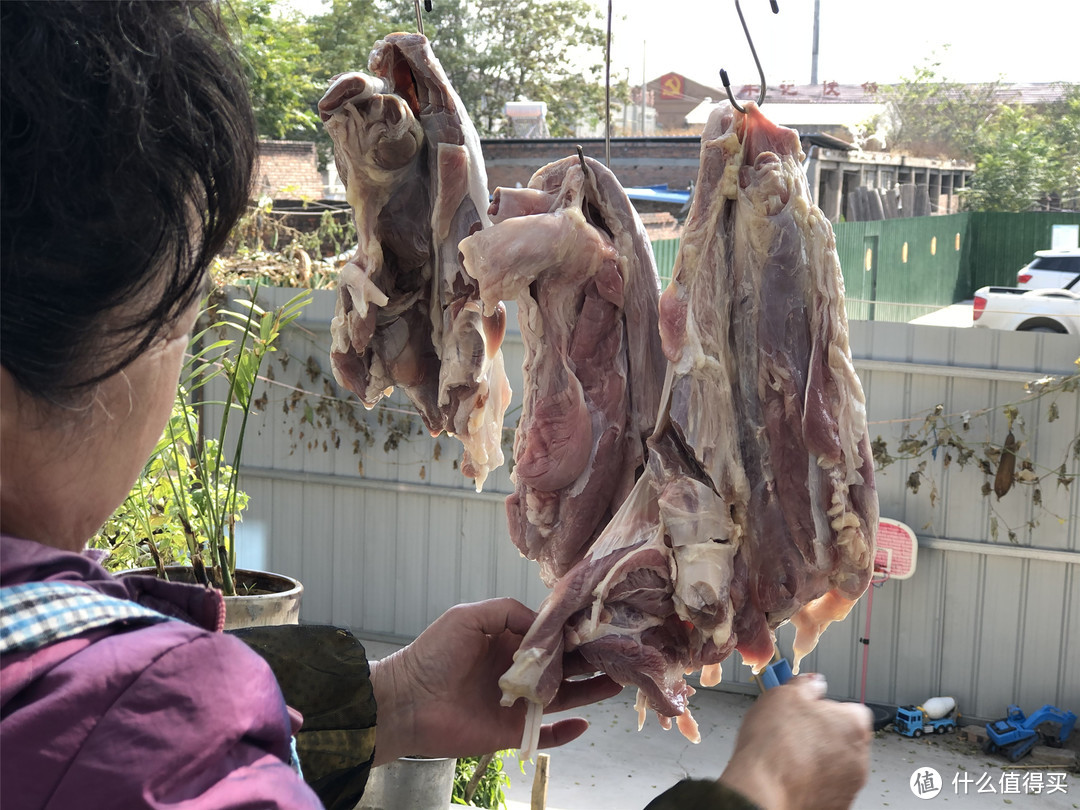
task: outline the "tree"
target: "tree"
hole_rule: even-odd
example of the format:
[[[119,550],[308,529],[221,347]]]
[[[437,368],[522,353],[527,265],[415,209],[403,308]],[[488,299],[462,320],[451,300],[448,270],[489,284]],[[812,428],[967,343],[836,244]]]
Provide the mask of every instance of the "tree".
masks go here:
[[[314,61],[313,75],[321,91],[326,89],[331,78],[338,74],[352,70],[366,71],[369,53],[378,39],[395,30],[402,30],[394,16],[388,12],[388,3],[373,0],[333,0],[326,13],[313,17],[310,22],[310,37],[317,51]]]
[[[260,137],[280,139],[295,138],[311,140],[321,128],[315,106],[322,91],[311,76],[318,50],[310,35],[310,27],[301,15],[275,0],[235,0],[230,6],[232,14],[225,14],[232,34],[238,45],[247,71]]]
[[[1058,101],[1044,107],[1029,105],[1000,105],[994,115],[980,131],[973,148],[976,171],[965,194],[965,207],[969,210],[1006,211],[1055,210],[1075,210],[1080,196],[1080,85],[1065,85]]]
[[[599,122],[604,117],[603,55],[605,35],[601,13],[586,0],[438,0],[422,19],[434,52],[482,136],[506,133],[505,102],[520,100],[543,101],[548,105],[548,124],[553,136],[571,136],[581,121]],[[316,140],[324,157],[332,151],[318,119],[317,104],[333,75],[350,70],[364,70],[374,42],[392,31],[417,30],[413,6],[396,0],[333,0],[325,13],[306,19],[281,0],[235,0],[231,25],[247,65],[260,132],[265,137]],[[625,80],[612,85],[613,103],[629,98]]]
[[[964,207],[969,210],[1021,212],[1034,209],[1051,177],[1049,148],[1045,134],[1034,117],[1019,105],[1003,105],[996,115],[994,125],[982,133],[976,146],[976,170],[964,195]]]
[[[1055,190],[1057,207],[1066,210],[1080,210],[1080,84],[1061,84],[1062,96],[1048,107],[1044,116],[1048,131],[1048,140],[1052,150],[1050,187],[1046,190],[1051,193],[1050,206],[1054,205]]]
[[[601,14],[586,0],[439,0],[423,16],[425,32],[435,54],[481,135],[495,136],[506,132],[505,102],[518,100],[545,101],[548,106],[548,125],[553,136],[571,136],[581,120],[601,120],[604,110],[603,61],[604,33]],[[416,30],[416,20],[411,5],[383,0],[370,0],[377,14],[382,9],[382,20],[364,31],[366,38],[353,36],[361,26],[351,26],[349,36],[370,48],[376,38],[390,30]],[[357,13],[355,6],[367,5],[368,0],[337,0],[324,23],[337,32],[348,26],[345,15]],[[613,88],[614,99],[627,94],[623,83]],[[320,41],[324,61],[330,49]]]
[[[891,151],[902,152],[916,157],[972,159],[981,130],[999,109],[1001,81],[973,84],[951,82],[936,73],[941,63],[932,61],[932,56],[915,68],[912,76],[902,78],[900,83],[882,89],[878,95],[888,106],[883,129],[888,133]]]
[[[473,33],[472,41],[466,43],[472,65],[463,64],[455,77],[467,109],[475,110],[474,116],[482,133],[489,135],[498,134],[506,120],[504,110],[506,101],[526,100],[546,102],[549,110],[548,125],[553,136],[573,135],[578,121],[584,118],[596,120],[602,115],[604,33],[600,26],[602,18],[595,8],[583,0],[481,0],[473,5],[464,0],[456,0],[472,12],[472,21],[465,30]]]
[[[887,131],[891,150],[919,157],[962,159],[976,163],[976,171],[964,195],[964,207],[969,210],[1008,211],[1051,210],[1075,210],[1080,202],[1080,85],[1062,84],[1060,99],[1048,105],[1009,103],[1001,81],[976,84],[951,83],[936,73],[941,64],[929,58],[901,83],[881,90],[878,96],[889,105],[879,128]]]

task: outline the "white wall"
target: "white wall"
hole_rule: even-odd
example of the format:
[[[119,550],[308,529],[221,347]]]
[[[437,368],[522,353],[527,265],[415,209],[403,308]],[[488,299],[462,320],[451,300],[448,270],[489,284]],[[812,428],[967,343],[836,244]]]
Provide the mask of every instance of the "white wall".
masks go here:
[[[335,294],[320,291],[269,367],[273,377],[263,418],[249,432],[241,485],[252,498],[244,526],[248,540],[263,551],[255,560],[305,582],[302,621],[335,623],[371,637],[411,639],[446,608],[458,602],[508,595],[538,607],[547,590],[507,538],[503,497],[513,490],[505,469],[493,474],[481,495],[453,467],[461,452],[454,439],[430,439],[413,414],[410,437],[384,452],[387,420],[407,420],[410,409],[395,395],[382,407],[366,413],[353,399],[309,399],[316,425],[301,421],[305,406],[294,389],[323,391],[324,377],[307,372],[309,357],[329,375],[328,328]],[[1010,701],[1031,709],[1048,702],[1071,708],[1080,703],[1080,487],[1042,486],[1043,509],[1033,505],[1030,490],[1020,486],[999,502],[980,494],[985,477],[973,467],[945,466],[943,449],[925,468],[938,487],[934,505],[925,479],[916,495],[904,485],[921,460],[895,462],[877,476],[882,515],[908,523],[920,537],[918,567],[911,580],[886,582],[873,593],[866,691],[867,700],[910,704],[938,694],[955,695],[966,717],[1000,717]],[[972,413],[967,442],[1003,442],[1007,427],[1002,407],[1016,401],[1025,427],[1014,430],[1040,464],[1080,471],[1075,443],[1080,435],[1080,393],[1058,395],[1056,421],[1045,418],[1049,402],[1025,403],[1024,381],[1043,375],[1073,373],[1080,348],[1072,337],[1049,334],[1018,334],[889,323],[851,322],[851,346],[867,395],[871,436],[886,439],[894,456],[907,419],[913,431],[938,403],[946,415]],[[830,628],[803,667],[824,672],[835,697],[860,695],[867,601],[865,597],[845,622]],[[512,386],[520,391],[521,338],[511,330],[504,345]],[[748,670],[732,660],[724,667],[728,688],[749,688]],[[355,418],[368,427],[375,442],[355,453]],[[996,543],[990,537],[990,522],[996,513],[1000,529]],[[789,650],[790,633],[780,628],[781,650]],[[1006,523],[1017,528],[1016,543],[1008,541]],[[519,399],[515,397],[507,424],[513,424]]]

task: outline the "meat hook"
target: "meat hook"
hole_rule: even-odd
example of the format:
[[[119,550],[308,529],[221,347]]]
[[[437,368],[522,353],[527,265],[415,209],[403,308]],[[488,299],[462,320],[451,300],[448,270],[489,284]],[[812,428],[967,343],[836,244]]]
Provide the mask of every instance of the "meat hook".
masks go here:
[[[764,72],[751,37],[740,6],[739,0],[735,0],[736,9],[746,38],[759,73],[760,83],[757,104],[759,108],[764,102],[766,96],[767,88]],[[722,84],[732,105],[741,113],[745,113],[745,109],[737,102],[731,90],[729,77],[725,69],[721,69],[720,73]],[[777,0],[770,0],[770,5],[774,14],[779,12]]]
[[[424,29],[422,20],[420,0],[414,0],[414,5],[417,24],[417,30],[419,34],[424,35]],[[430,0],[425,0],[424,4],[427,11],[431,12],[431,4]]]
[[[576,145],[576,149],[579,160],[583,174],[587,177],[588,173],[588,168],[585,159],[582,146],[580,145]]]

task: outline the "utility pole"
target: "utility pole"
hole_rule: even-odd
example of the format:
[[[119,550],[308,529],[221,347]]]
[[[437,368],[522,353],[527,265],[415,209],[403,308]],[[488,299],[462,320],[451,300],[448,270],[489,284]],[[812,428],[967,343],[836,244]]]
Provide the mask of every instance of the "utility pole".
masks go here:
[[[647,95],[646,72],[646,46],[647,42],[643,40],[642,73],[641,115],[641,134],[643,138],[646,134],[645,128],[646,126],[646,103]]]
[[[623,120],[622,135],[625,137],[630,135],[628,117],[630,104],[624,103],[623,108]],[[630,85],[630,68],[626,67],[626,83],[629,88]]]
[[[812,52],[811,85],[818,85],[818,72],[819,38],[820,6],[820,0],[814,0],[814,7],[813,36]]]

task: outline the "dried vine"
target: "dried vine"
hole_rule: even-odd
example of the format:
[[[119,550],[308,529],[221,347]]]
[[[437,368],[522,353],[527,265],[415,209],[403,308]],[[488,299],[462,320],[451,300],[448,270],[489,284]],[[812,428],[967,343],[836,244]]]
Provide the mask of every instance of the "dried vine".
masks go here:
[[[1054,514],[1044,503],[1043,494],[1048,485],[1068,490],[1080,474],[1080,433],[1061,446],[1060,455],[1049,462],[1033,458],[1027,437],[1029,430],[1020,410],[1038,403],[1040,418],[1049,424],[1060,419],[1059,398],[1080,393],[1080,357],[1077,373],[1044,377],[1024,383],[1025,396],[1014,402],[961,413],[946,413],[944,404],[937,404],[920,419],[917,415],[902,421],[901,434],[893,445],[879,434],[870,444],[878,473],[901,461],[917,462],[904,484],[913,495],[925,491],[932,507],[936,507],[940,496],[933,468],[940,458],[942,470],[975,468],[983,477],[982,495],[989,500],[991,537],[996,541],[1002,526],[1010,542],[1018,542],[1018,531],[1037,528],[1042,515],[1049,515],[1063,523],[1071,516]],[[340,388],[314,354],[299,362],[283,347],[276,355],[277,364],[283,374],[295,363],[301,367],[295,385],[276,381],[275,368],[267,368],[266,382],[288,392],[281,402],[283,414],[300,416],[288,430],[292,453],[301,447],[309,451],[340,450],[344,442],[357,458],[358,473],[364,475],[364,455],[381,441],[381,450],[388,455],[400,448],[401,442],[429,436],[412,404],[386,400],[367,413],[354,395]],[[1017,489],[1030,499],[1034,516],[1022,524],[1010,525],[995,505]],[[991,426],[987,423],[984,440],[976,437],[973,425],[1001,413],[1007,422],[1007,435],[999,442],[990,437]],[[507,414],[502,444],[509,466],[513,465],[514,411]],[[443,443],[435,440],[429,462],[442,462]],[[423,481],[428,475],[427,463],[421,463],[417,475]],[[263,409],[269,404],[266,391],[254,405]],[[449,462],[455,471],[459,464],[456,456]],[[320,357],[329,353],[320,347]]]
[[[987,498],[993,493],[997,500],[991,502],[990,534],[996,542],[1002,524],[1010,542],[1018,542],[1017,531],[1024,528],[1033,529],[1039,525],[1039,514],[1047,513],[1064,523],[1068,517],[1053,513],[1043,503],[1043,491],[1048,484],[1068,489],[1079,475],[1069,470],[1070,463],[1080,460],[1080,433],[1062,447],[1060,457],[1047,464],[1033,458],[1027,439],[1027,426],[1019,411],[1022,406],[1038,403],[1047,424],[1060,419],[1059,397],[1076,394],[1080,389],[1080,372],[1068,375],[1044,377],[1024,384],[1027,396],[1018,401],[977,411],[946,414],[944,404],[935,405],[916,428],[912,429],[913,420],[905,421],[894,452],[880,434],[871,444],[876,470],[881,471],[899,461],[919,461],[906,480],[906,488],[915,495],[926,486],[931,506],[936,506],[939,496],[938,484],[931,473],[930,464],[941,455],[942,467],[947,470],[954,464],[963,469],[970,465],[983,475],[982,495]],[[1037,510],[1036,515],[1020,526],[1009,526],[994,505],[1015,488],[1025,492]],[[987,418],[999,411],[1007,420],[1007,433],[1002,442],[974,439],[972,431],[973,419]]]

